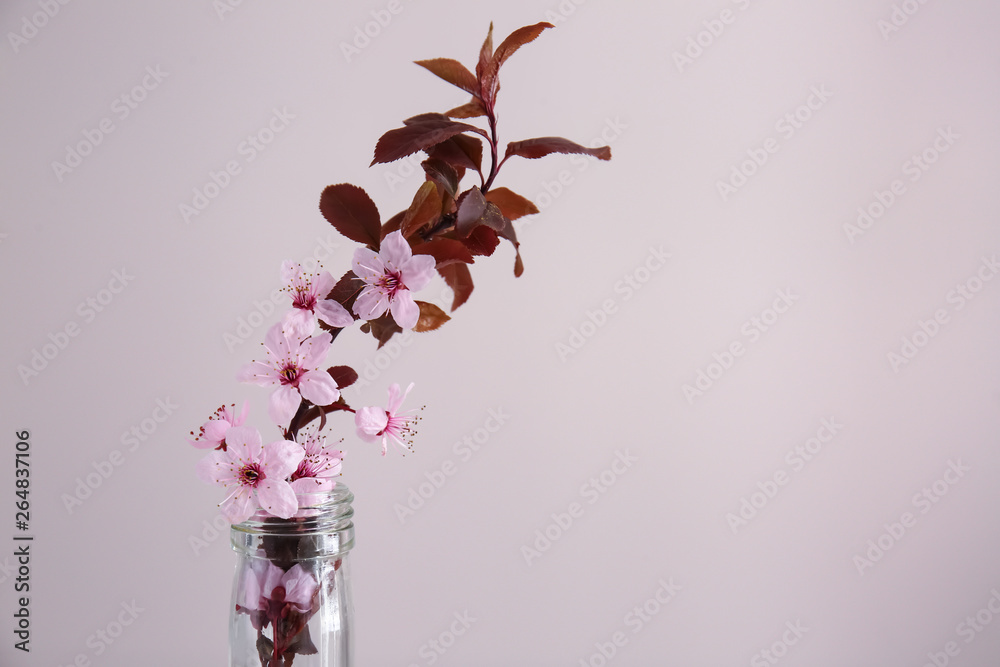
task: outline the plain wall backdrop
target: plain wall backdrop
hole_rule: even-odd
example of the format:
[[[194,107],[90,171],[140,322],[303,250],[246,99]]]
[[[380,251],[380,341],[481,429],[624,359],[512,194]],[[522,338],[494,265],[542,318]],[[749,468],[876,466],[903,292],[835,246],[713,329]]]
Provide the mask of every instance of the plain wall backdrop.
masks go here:
[[[382,457],[335,414],[329,427],[347,452],[343,480],[355,493],[357,548],[352,552],[358,665],[619,665],[986,666],[1000,659],[999,413],[1000,233],[996,195],[1000,148],[1000,6],[991,1],[855,0],[837,2],[524,0],[500,3],[397,0],[352,2],[160,2],[15,0],[0,6],[0,280],[3,342],[0,588],[0,665],[225,665],[233,552],[213,523],[223,492],[194,478],[199,453],[184,441],[220,404],[250,400],[252,424],[272,437],[266,390],[234,381],[284,307],[271,303],[281,261],[317,258],[336,276],[347,270],[355,244],[337,235],[316,208],[324,186],[348,181],[367,189],[385,219],[407,206],[422,177],[414,159],[368,168],[377,137],[412,115],[462,105],[468,96],[411,62],[445,56],[472,66],[491,20],[497,42],[518,27],[546,20],[556,25],[516,53],[501,71],[500,142],[553,135],[612,146],[611,162],[561,156],[507,162],[497,182],[535,201],[542,213],[516,222],[526,271],[515,280],[509,243],[471,268],[477,289],[446,326],[381,349],[355,328],[337,339],[329,361],[361,370],[366,382],[344,392],[352,406],[382,403],[389,383],[417,383],[408,404],[426,406],[413,455]],[[15,650],[17,541],[30,533],[30,654]],[[14,453],[20,431],[30,431],[30,528],[16,529]],[[450,298],[438,279],[417,298]]]

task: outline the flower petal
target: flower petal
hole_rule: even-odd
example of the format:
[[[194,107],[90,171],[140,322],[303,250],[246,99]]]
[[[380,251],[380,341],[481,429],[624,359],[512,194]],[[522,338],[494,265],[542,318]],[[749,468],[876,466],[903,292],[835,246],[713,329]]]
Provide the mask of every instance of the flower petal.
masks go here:
[[[298,353],[302,360],[301,365],[305,368],[312,370],[316,369],[323,363],[332,343],[332,336],[329,332],[325,332],[317,336],[307,339],[300,344]]]
[[[319,406],[326,406],[338,400],[340,393],[336,383],[328,372],[315,370],[307,372],[301,376],[299,383],[299,390],[304,398]]]
[[[381,243],[380,256],[385,264],[398,270],[407,264],[410,260],[412,256],[412,251],[409,244],[405,239],[400,231],[397,230],[387,235]],[[433,264],[434,260],[432,256],[427,256]]]
[[[388,417],[385,410],[376,406],[364,407],[357,410],[355,416],[355,423],[358,436],[365,442],[374,442],[384,430],[388,422]]]
[[[368,248],[359,248],[355,250],[352,261],[352,268],[355,275],[367,283],[371,284],[384,274],[384,266],[382,258],[373,251]]]
[[[307,477],[295,480],[289,483],[296,495],[312,494],[332,490],[336,484],[332,479],[326,478]]]
[[[240,487],[238,490],[220,504],[220,510],[232,524],[236,524],[244,522],[252,515],[256,508],[256,503],[254,499],[252,491],[249,487]]]
[[[262,439],[260,433],[254,428],[246,426],[231,427],[227,432],[227,450],[225,454],[233,464],[244,465],[258,459],[262,451]]]
[[[310,335],[315,331],[316,323],[315,315],[309,310],[298,308],[294,308],[285,314],[282,321],[283,329],[287,337],[301,339]]]
[[[265,479],[283,480],[294,472],[304,457],[305,451],[301,445],[295,442],[286,440],[279,440],[265,446],[259,460]]]
[[[368,320],[376,319],[382,315],[387,309],[389,305],[389,298],[383,290],[373,287],[369,287],[364,289],[355,301],[353,308],[353,312],[363,319]]]
[[[238,371],[236,379],[240,382],[252,383],[261,386],[267,386],[279,381],[279,377],[276,369],[270,365],[255,361],[245,365]]]
[[[419,318],[419,308],[413,299],[409,291],[402,290],[398,290],[393,299],[390,308],[393,318],[400,327],[405,330],[412,329],[416,324]]]
[[[235,479],[235,470],[228,456],[224,453],[220,451],[213,451],[200,460],[196,465],[195,470],[197,477],[205,483],[220,485],[225,485],[231,482]]]
[[[316,308],[316,313],[319,318],[330,326],[341,328],[349,326],[355,321],[352,315],[338,302],[334,300],[324,300],[317,303]]]
[[[431,255],[415,255],[400,270],[402,282],[412,291],[418,291],[426,286],[431,280],[435,273],[436,261]]]
[[[313,596],[317,588],[317,582],[300,564],[296,564],[283,575],[282,580],[285,590],[285,601],[296,605],[302,613],[311,610]]]
[[[286,426],[294,415],[301,402],[301,397],[298,391],[293,387],[289,385],[285,385],[280,387],[273,392],[269,401],[269,415],[273,422],[280,426]]]
[[[286,519],[291,517],[298,511],[298,501],[294,492],[288,482],[282,480],[266,479],[257,485],[257,496],[261,507],[274,516]]]

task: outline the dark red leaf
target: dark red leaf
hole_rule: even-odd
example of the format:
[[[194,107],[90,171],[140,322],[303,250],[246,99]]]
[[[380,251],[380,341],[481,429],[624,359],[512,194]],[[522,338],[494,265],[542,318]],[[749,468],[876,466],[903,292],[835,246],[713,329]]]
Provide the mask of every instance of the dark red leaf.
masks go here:
[[[491,21],[488,34],[481,47],[479,57],[476,68],[476,75],[482,85],[483,76],[492,60],[493,54],[493,42],[492,38],[493,28],[493,24]]]
[[[522,274],[524,269],[523,265],[523,261],[519,253],[519,250],[516,249],[516,255],[514,269],[514,273],[515,277],[520,277]]]
[[[486,115],[486,110],[482,103],[477,97],[473,97],[470,102],[445,112],[445,115],[452,118],[474,118]]]
[[[441,114],[425,114],[418,120],[409,119],[403,127],[388,131],[378,140],[374,153],[372,164],[391,162],[436,145],[458,134],[465,132],[474,132],[486,137],[486,133],[481,129],[472,125],[454,121]]]
[[[479,225],[472,230],[468,237],[462,239],[462,243],[468,248],[471,254],[476,255],[491,256],[499,244],[499,238],[496,232],[492,229],[484,225]]]
[[[436,305],[427,302],[419,301],[415,301],[421,311],[417,322],[414,327],[414,331],[419,332],[431,331],[436,329],[446,322],[451,319],[441,308]]]
[[[477,138],[463,134],[459,134],[433,147],[428,153],[430,157],[441,159],[457,168],[473,169],[481,174],[481,169],[483,150],[483,142]]]
[[[526,215],[535,214],[539,213],[538,208],[529,200],[513,192],[505,187],[500,187],[489,190],[485,196],[486,200],[497,205],[504,216],[510,220],[514,220]]]
[[[520,28],[511,33],[497,48],[493,55],[492,66],[497,71],[513,53],[522,46],[532,41],[540,35],[542,31],[548,28],[554,28],[553,24],[546,22],[541,22],[536,24]]]
[[[486,209],[487,202],[478,187],[474,186],[463,194],[458,201],[456,223],[456,232],[460,238],[466,237],[481,221]]]
[[[445,160],[435,157],[431,157],[421,163],[427,178],[432,181],[438,186],[438,190],[452,200],[456,197],[461,176],[454,166]],[[465,170],[462,169],[463,175]]]
[[[581,154],[587,154],[602,160],[611,160],[611,152],[608,146],[589,148],[580,145],[560,137],[543,137],[508,143],[505,158],[515,155],[531,159],[539,158],[554,153]]]
[[[366,245],[376,250],[380,247],[379,231],[381,226],[379,213],[375,204],[362,188],[349,184],[338,184],[326,187],[321,194],[320,210],[324,217],[342,234],[349,239]]]
[[[437,262],[436,267],[440,268],[447,265],[460,262],[470,264],[474,262],[474,258],[465,244],[458,240],[446,238],[438,238],[412,247],[413,254],[425,254],[433,256]]]
[[[325,298],[334,300],[341,304],[350,313],[354,312],[352,310],[355,300],[365,285],[364,281],[357,277],[353,271],[348,271],[340,278],[333,288]]]
[[[457,263],[438,268],[438,272],[444,279],[446,283],[452,290],[454,295],[451,310],[453,311],[467,301],[473,290],[473,284],[470,272],[466,264]]]
[[[436,184],[432,181],[424,181],[416,193],[410,206],[405,213],[400,225],[400,229],[404,237],[408,238],[425,226],[437,220],[441,214],[441,198],[438,192]]]
[[[444,58],[415,61],[415,63],[425,68],[442,79],[474,95],[478,93],[478,83],[475,75],[470,72],[466,67],[456,60]]]
[[[349,386],[358,380],[358,373],[350,367],[345,365],[328,368],[328,372],[332,378],[336,383],[338,388],[344,388]]]
[[[377,347],[380,348],[394,335],[403,331],[396,323],[389,311],[386,311],[381,317],[367,322],[367,329],[366,333],[370,332],[376,339],[379,343]]]

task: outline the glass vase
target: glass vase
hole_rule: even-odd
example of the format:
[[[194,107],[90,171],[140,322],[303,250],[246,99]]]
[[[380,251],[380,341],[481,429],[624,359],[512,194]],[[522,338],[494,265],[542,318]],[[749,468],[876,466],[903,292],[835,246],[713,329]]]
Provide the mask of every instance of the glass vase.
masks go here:
[[[338,482],[330,491],[299,496],[301,510],[291,519],[280,519],[259,510],[246,521],[231,527],[231,543],[238,556],[233,586],[229,639],[230,667],[345,667],[351,667],[352,643],[351,630],[353,610],[350,593],[349,552],[354,542],[352,494],[346,486]]]

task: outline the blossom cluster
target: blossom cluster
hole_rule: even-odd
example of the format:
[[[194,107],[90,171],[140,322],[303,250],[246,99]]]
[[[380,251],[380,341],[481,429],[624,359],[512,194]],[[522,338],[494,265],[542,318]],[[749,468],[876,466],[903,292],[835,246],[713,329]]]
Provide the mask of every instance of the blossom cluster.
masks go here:
[[[399,409],[412,384],[403,392],[397,383],[389,386],[387,406],[349,407],[340,391],[357,379],[357,373],[347,365],[323,369],[335,334],[360,319],[370,322],[389,313],[400,330],[414,328],[420,312],[410,293],[426,286],[436,271],[434,257],[414,254],[398,230],[386,236],[378,253],[368,248],[357,248],[353,260],[354,275],[360,282],[350,311],[330,296],[337,284],[327,270],[308,276],[300,265],[285,261],[281,267],[281,279],[292,300],[291,309],[267,331],[263,344],[265,357],[242,366],[237,375],[238,381],[273,388],[268,405],[268,415],[284,437],[266,444],[259,430],[246,425],[248,410],[246,404],[239,412],[234,405],[220,407],[188,442],[197,448],[213,450],[198,463],[195,471],[201,480],[224,487],[229,493],[219,507],[231,524],[245,521],[259,508],[274,516],[288,519],[299,511],[299,496],[332,489],[342,468],[343,452],[333,447],[319,431],[325,425],[327,413],[342,411],[353,413],[357,438],[369,443],[381,440],[384,456],[391,441],[407,452],[417,416]],[[299,431],[316,418],[321,422],[315,430]]]

